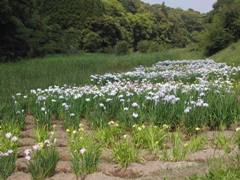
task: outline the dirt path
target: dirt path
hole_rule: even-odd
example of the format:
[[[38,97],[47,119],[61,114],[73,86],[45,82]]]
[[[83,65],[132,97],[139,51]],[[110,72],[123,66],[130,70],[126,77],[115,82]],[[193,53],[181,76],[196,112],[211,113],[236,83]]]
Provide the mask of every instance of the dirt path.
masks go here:
[[[36,143],[34,135],[35,124],[34,123],[34,118],[31,116],[27,116],[25,120],[25,127],[23,131],[21,132],[19,142],[18,155],[17,153],[18,158],[16,164],[16,171],[25,172],[27,172],[27,160],[24,158],[25,156],[24,152],[25,150],[30,148],[30,150],[35,143]]]
[[[18,149],[17,154],[16,168],[14,172],[8,179],[9,180],[31,180],[31,175],[26,172],[28,172],[27,165],[27,160],[23,157],[25,157],[24,151],[27,149],[30,149],[35,144],[34,133],[35,126],[34,122],[34,118],[31,116],[26,116],[25,121],[25,125],[24,129],[21,133],[19,139],[19,145]]]
[[[60,159],[57,165],[56,169],[56,173],[70,173],[72,172],[71,168],[71,164],[70,159],[71,161],[71,156],[70,151],[68,147],[68,141],[66,131],[64,130],[64,126],[62,121],[55,120],[54,122],[53,120],[53,124],[56,125],[55,132],[55,136],[57,140],[56,142],[56,146],[58,153],[59,151]]]
[[[189,176],[196,174],[205,174],[208,170],[208,160],[212,158],[224,157],[225,155],[223,150],[218,150],[207,147],[205,149],[194,153],[190,154],[186,160],[186,161],[175,162],[171,162],[148,160],[144,162],[140,163],[133,163],[126,169],[119,168],[116,164],[112,162],[112,158],[111,152],[104,150],[98,170],[98,172],[86,176],[86,180],[108,180],[131,179],[147,180],[164,179],[184,179]],[[68,146],[68,138],[62,121],[54,120],[51,123],[55,125],[55,136],[57,140],[56,145],[57,151],[59,152],[60,158],[59,162],[57,164],[56,171],[55,175],[46,180],[76,180],[76,176],[74,174],[71,169],[71,155]],[[19,140],[18,157],[16,164],[16,170],[7,180],[31,180],[31,176],[28,172],[27,167],[27,161],[24,157],[24,150],[31,148],[35,144],[34,133],[34,118],[31,116],[27,116],[25,120],[25,129],[21,132]],[[209,139],[213,138],[214,132],[208,132],[207,135]],[[230,155],[235,155],[240,151],[235,149]],[[232,136],[232,132],[226,131],[226,135]]]

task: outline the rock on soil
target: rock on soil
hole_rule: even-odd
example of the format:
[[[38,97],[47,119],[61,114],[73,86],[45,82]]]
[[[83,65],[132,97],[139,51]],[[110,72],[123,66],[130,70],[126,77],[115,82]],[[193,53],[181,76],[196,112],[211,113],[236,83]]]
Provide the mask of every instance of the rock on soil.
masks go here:
[[[33,129],[27,129],[29,130],[22,131],[20,135],[21,138],[34,138],[35,136],[34,137],[34,133]]]
[[[46,179],[47,180],[76,180],[76,178],[75,174],[63,173],[59,173],[51,177]]]
[[[28,124],[26,125],[25,125],[24,129],[25,131],[34,129],[36,127],[32,124]]]
[[[7,180],[32,180],[32,179],[31,175],[23,172],[17,172],[15,173],[13,173],[9,178],[8,176]]]
[[[57,147],[57,151],[58,151],[60,156],[60,160],[65,161],[70,161],[71,159],[71,153],[70,153],[68,148],[66,147]]]
[[[56,168],[56,172],[59,173],[59,172],[68,173],[72,172],[71,167],[71,162],[69,161],[59,161],[57,164]]]
[[[35,140],[31,138],[20,138],[19,141],[19,146],[33,146],[35,144]]]
[[[85,180],[120,180],[123,178],[108,176],[106,175],[101,172],[97,172],[99,173],[94,173],[87,176],[86,176]]]
[[[19,158],[18,160],[17,158],[16,165],[16,171],[28,172],[28,164],[26,163],[28,163],[26,159],[24,158]]]
[[[100,159],[107,162],[112,162],[113,157],[112,152],[110,149],[104,149],[106,150],[102,151]]]
[[[31,115],[27,115],[25,118],[25,125],[34,124],[34,117]]]
[[[57,147],[66,147],[68,143],[67,144],[67,139],[63,138],[59,139],[57,139],[56,144]]]

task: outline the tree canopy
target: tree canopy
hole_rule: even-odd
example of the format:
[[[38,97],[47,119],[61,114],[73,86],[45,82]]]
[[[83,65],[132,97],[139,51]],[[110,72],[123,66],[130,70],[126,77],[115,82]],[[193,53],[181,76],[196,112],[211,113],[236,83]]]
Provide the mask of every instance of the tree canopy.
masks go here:
[[[201,39],[200,39],[202,47],[204,47],[205,53],[207,55],[211,55],[223,49],[229,45],[230,44],[239,40],[240,38],[240,0],[219,0],[213,5],[214,9],[208,14],[205,20],[206,21],[205,25],[205,29],[203,33],[201,35]]]
[[[118,42],[124,41],[128,43],[128,47],[136,52],[139,42],[143,41],[151,41],[160,48],[185,47],[190,43],[195,41],[194,35],[204,29],[204,15],[191,9],[186,11],[180,9],[168,8],[165,4],[153,5],[146,4],[139,0],[44,0],[23,0],[19,1],[11,0],[2,0],[0,3],[0,31],[1,35],[0,40],[0,54],[1,60],[15,59],[19,57],[31,57],[54,53],[73,53],[82,51],[93,52],[111,52]],[[229,30],[235,36],[239,36],[239,32],[235,32],[235,27],[240,25],[237,22],[231,23],[232,19],[226,19],[225,26],[229,26]],[[216,4],[216,9],[221,5]],[[233,12],[238,16],[237,12]],[[215,17],[215,14],[210,15]]]

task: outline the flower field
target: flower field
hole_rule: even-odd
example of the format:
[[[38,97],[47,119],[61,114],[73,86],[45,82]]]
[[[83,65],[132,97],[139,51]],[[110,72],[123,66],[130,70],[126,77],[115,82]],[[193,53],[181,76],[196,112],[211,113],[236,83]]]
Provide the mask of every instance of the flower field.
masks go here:
[[[90,84],[81,87],[65,85],[61,87],[55,85],[45,89],[33,89],[27,94],[18,93],[12,96],[12,107],[8,112],[8,116],[1,121],[0,168],[0,176],[4,179],[13,179],[17,173],[24,172],[26,177],[40,180],[49,177],[53,178],[61,172],[79,178],[88,178],[90,174],[98,172],[105,176],[127,178],[137,178],[152,175],[155,171],[146,173],[144,167],[150,166],[154,162],[157,166],[156,171],[160,171],[163,163],[167,163],[168,169],[175,168],[177,163],[183,163],[184,167],[192,167],[195,162],[196,170],[202,162],[206,163],[209,159],[228,155],[232,156],[239,152],[240,144],[240,67],[229,66],[224,63],[217,63],[212,60],[183,60],[179,61],[161,61],[150,67],[138,67],[132,71],[121,73],[109,73],[101,75],[92,75]],[[143,164],[140,168],[132,166],[134,163]]]

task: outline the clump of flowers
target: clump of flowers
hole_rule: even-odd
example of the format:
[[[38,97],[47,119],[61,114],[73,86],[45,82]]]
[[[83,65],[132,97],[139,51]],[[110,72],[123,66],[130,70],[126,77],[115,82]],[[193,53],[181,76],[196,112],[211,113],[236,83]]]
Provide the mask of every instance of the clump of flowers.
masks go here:
[[[76,129],[82,117],[88,119],[94,127],[101,128],[106,126],[109,120],[113,119],[130,127],[134,124],[150,120],[154,123],[159,125],[165,123],[170,124],[172,128],[176,128],[180,125],[184,124],[189,131],[194,131],[195,126],[208,126],[211,128],[218,128],[221,124],[229,126],[238,115],[239,108],[238,107],[237,96],[233,85],[236,80],[232,75],[240,72],[240,67],[232,67],[222,63],[217,63],[212,60],[187,60],[179,61],[162,61],[157,63],[150,67],[140,67],[128,72],[120,73],[109,73],[102,75],[91,75],[92,84],[79,87],[69,86],[65,85],[61,87],[57,86],[50,86],[49,88],[32,90],[27,96],[17,94],[15,100],[20,108],[29,100],[32,104],[33,113],[38,120],[38,124],[50,124],[50,117],[54,114],[59,114],[64,121],[66,127],[72,129]]]
[[[28,161],[28,169],[34,179],[39,180],[45,179],[47,177],[52,176],[55,172],[55,168],[57,163],[59,159],[59,155],[55,148],[54,143],[47,139],[43,142],[37,144],[32,147],[32,149],[26,149],[24,153],[25,153],[25,159],[29,160]]]
[[[95,172],[97,169],[100,157],[100,151],[101,153],[99,146],[94,145],[88,145],[87,149],[83,147],[78,150],[80,151],[76,151],[72,152],[72,161],[71,159],[72,164],[72,168],[77,177],[79,177],[83,178],[88,174]]]
[[[1,136],[0,134],[0,179],[5,179],[9,176],[11,175],[15,168],[16,156],[17,146],[17,142],[18,138],[10,132],[4,133],[5,132],[0,132]]]
[[[71,160],[72,168],[78,179],[78,177],[84,178],[87,174],[93,173],[97,168],[97,166],[99,162],[101,151],[100,146],[96,143],[94,139],[86,135],[86,134],[82,125],[80,125],[80,127],[78,131],[74,130],[69,132],[68,134],[70,139],[70,148],[72,156]]]

